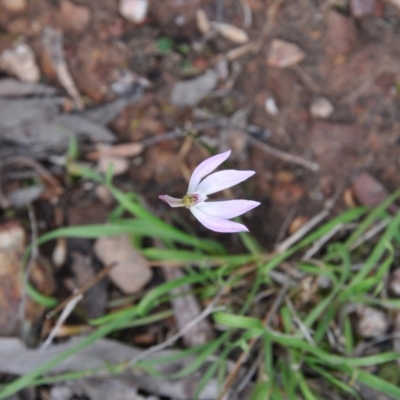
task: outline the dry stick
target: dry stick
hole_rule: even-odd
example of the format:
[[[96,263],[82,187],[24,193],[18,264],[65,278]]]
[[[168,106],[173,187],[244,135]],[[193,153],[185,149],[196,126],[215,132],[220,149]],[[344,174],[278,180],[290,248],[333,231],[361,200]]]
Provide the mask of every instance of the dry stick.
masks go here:
[[[157,345],[151,347],[147,350],[140,353],[136,356],[130,360],[130,361],[126,366],[126,368],[134,366],[137,362],[146,358],[152,354],[168,347],[178,340],[187,332],[211,314],[216,310],[216,306],[224,292],[225,285],[218,293],[207,307],[194,319],[178,332],[169,338],[165,341]]]
[[[221,392],[216,400],[223,400],[228,392],[232,386],[239,372],[242,364],[247,360],[248,354],[257,342],[259,338],[254,338],[249,342],[247,352],[242,352],[235,364],[232,370],[224,382]],[[266,327],[270,324],[284,298],[289,287],[289,280],[287,280],[284,285],[281,289],[272,306],[268,313],[266,315],[263,321],[263,326]]]
[[[302,158],[298,156],[292,155],[281,150],[279,150],[248,135],[248,141],[256,147],[265,152],[275,157],[291,163],[296,164],[313,171],[318,171],[320,167],[317,163],[311,162]]]
[[[50,319],[55,315],[61,310],[74,300],[74,298],[78,297],[83,294],[95,284],[108,274],[110,271],[116,264],[115,263],[108,266],[101,270],[98,274],[87,281],[82,287],[75,290],[74,293],[61,303],[54,309],[48,313],[47,312],[46,318]]]
[[[79,293],[79,294],[71,298],[69,302],[66,305],[55,325],[46,340],[40,347],[39,351],[43,351],[49,347],[52,343],[52,342],[59,330],[62,325],[71,313],[72,313],[76,306],[83,297],[83,293]]]
[[[312,218],[309,222],[304,225],[297,231],[292,235],[282,242],[276,247],[276,253],[283,253],[295,243],[299,241],[302,238],[317,225],[328,216],[335,202],[336,198],[327,201],[324,210]]]
[[[252,50],[253,54],[257,54],[262,48],[263,45],[273,26],[274,20],[276,16],[279,7],[283,1],[284,0],[275,0],[269,8],[267,12],[267,18],[262,31],[259,37],[254,44],[253,48]]]
[[[209,128],[228,125],[233,126],[235,125],[229,124],[229,118],[222,117],[212,120],[198,123],[189,128],[175,129],[160,135],[143,140],[140,144],[145,148],[167,140],[171,140],[182,137],[191,132]],[[296,164],[313,171],[318,171],[320,167],[315,163],[304,159],[298,156],[290,154],[275,148],[248,135],[249,142],[261,150],[275,157],[290,163]]]
[[[308,260],[316,254],[325,244],[328,241],[338,232],[342,229],[344,225],[343,223],[338,223],[340,224],[335,225],[332,229],[315,242],[311,248],[306,252],[302,258],[302,261],[306,261]]]
[[[243,19],[244,19],[243,23],[246,28],[251,27],[252,23],[252,12],[247,0],[240,0],[240,2],[243,12]]]
[[[372,238],[386,228],[390,221],[389,217],[388,219],[383,220],[380,222],[375,226],[366,232],[362,235],[350,246],[350,250],[353,250]]]
[[[289,211],[285,217],[280,229],[279,229],[276,240],[275,239],[275,244],[278,244],[284,238],[285,234],[289,227],[297,211],[297,207],[292,207]]]
[[[305,72],[303,68],[298,65],[294,65],[292,68],[298,75],[308,89],[315,93],[320,94],[324,93],[326,90],[325,88],[321,86],[314,82],[312,78]]]
[[[23,156],[11,156],[2,161],[2,165],[5,166],[16,164],[26,165],[32,168],[37,170],[39,174],[51,184],[54,188],[59,189],[60,185],[59,183],[48,170],[39,163],[33,159]]]

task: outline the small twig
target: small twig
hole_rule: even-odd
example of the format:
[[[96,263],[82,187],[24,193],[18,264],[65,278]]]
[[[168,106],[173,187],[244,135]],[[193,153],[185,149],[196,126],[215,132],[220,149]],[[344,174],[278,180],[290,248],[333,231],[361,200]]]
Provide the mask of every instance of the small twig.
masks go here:
[[[226,124],[228,118],[224,117],[219,117],[209,121],[204,121],[193,125],[188,128],[176,128],[163,134],[158,135],[145,139],[139,143],[145,148],[159,143],[164,141],[171,140],[185,136],[190,134],[190,133],[205,129],[216,127]]]
[[[379,233],[384,229],[385,229],[390,222],[389,218],[381,221],[375,226],[373,227],[362,235],[350,246],[350,250],[353,250],[372,238]]]
[[[264,43],[268,36],[274,24],[274,20],[278,11],[279,7],[283,1],[284,0],[275,0],[268,9],[266,21],[260,35],[254,44],[252,51],[253,55],[259,53],[262,48]]]
[[[325,92],[325,89],[321,86],[314,82],[312,78],[306,72],[303,68],[298,65],[294,65],[292,68],[297,74],[309,90],[317,94],[321,94]]]
[[[162,350],[168,347],[181,338],[184,334],[190,330],[195,326],[206,318],[216,310],[216,306],[224,292],[225,287],[220,289],[220,290],[209,305],[195,318],[177,333],[173,335],[165,341],[157,345],[153,346],[146,350],[140,353],[136,357],[132,358],[126,367],[128,368],[134,366],[138,362],[157,352]]]
[[[252,23],[252,12],[247,0],[240,0],[240,3],[242,7],[244,20],[243,23],[243,24],[246,28],[251,27]]]
[[[277,149],[248,135],[248,141],[256,147],[265,152],[275,157],[290,163],[296,164],[313,171],[318,171],[320,167],[317,163],[311,162],[302,158],[298,156],[293,155]]]
[[[35,160],[24,156],[11,156],[2,161],[2,166],[8,166],[14,164],[19,164],[28,166],[34,169],[49,183],[56,189],[60,189],[61,187],[59,183],[49,171],[39,163]]]
[[[232,370],[228,376],[225,380],[220,393],[217,400],[223,400],[228,392],[232,386],[239,372],[241,367],[248,357],[248,354],[258,341],[258,338],[253,338],[248,345],[248,351],[242,352],[235,364]],[[287,280],[275,299],[275,300],[271,308],[266,315],[263,321],[263,326],[266,327],[270,324],[284,298],[289,287],[289,280]]]
[[[275,244],[279,243],[283,238],[291,223],[297,211],[297,209],[298,208],[294,207],[290,209],[285,218],[278,232],[277,237],[275,241]]]
[[[325,244],[328,241],[338,232],[342,229],[344,225],[343,223],[338,223],[340,224],[335,225],[332,229],[315,242],[314,243],[312,247],[306,252],[302,258],[302,261],[306,261],[313,257]]]
[[[287,298],[285,302],[289,309],[293,315],[293,321],[298,325],[299,329],[304,337],[312,346],[316,346],[316,345],[308,329],[298,316],[296,311],[291,300]]]
[[[63,310],[55,325],[44,343],[40,346],[40,350],[38,351],[43,351],[49,347],[52,343],[53,340],[57,334],[62,325],[71,313],[72,313],[79,301],[81,301],[83,297],[83,293],[79,293],[79,294],[71,298],[70,299]]]
[[[315,216],[292,235],[282,242],[276,247],[276,253],[283,253],[294,244],[302,238],[317,225],[328,216],[334,204],[334,198],[326,203],[325,209]]]
[[[62,302],[54,309],[48,313],[47,312],[46,318],[50,319],[70,303],[77,297],[84,294],[84,293],[99,281],[105,277],[116,264],[112,264],[107,266],[103,269],[95,276],[87,281],[81,288],[76,289],[72,295]]]

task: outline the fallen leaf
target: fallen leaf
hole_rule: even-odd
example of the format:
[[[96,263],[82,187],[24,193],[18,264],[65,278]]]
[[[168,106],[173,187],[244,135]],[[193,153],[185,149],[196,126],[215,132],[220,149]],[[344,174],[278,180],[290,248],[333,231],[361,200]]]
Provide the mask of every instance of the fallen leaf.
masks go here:
[[[211,24],[207,15],[202,9],[198,9],[196,12],[196,16],[197,26],[200,31],[203,34],[208,34],[211,28]]]
[[[350,208],[354,208],[356,207],[356,203],[354,197],[354,191],[350,188],[348,188],[344,190],[343,195],[343,200],[347,207]]]
[[[108,172],[109,168],[112,168],[112,172],[113,176],[115,176],[120,175],[126,172],[129,168],[129,162],[127,159],[120,157],[112,156],[101,156],[98,160],[97,166],[97,170],[102,173],[105,174]]]
[[[98,150],[90,153],[86,157],[91,160],[95,160],[104,157],[120,157],[127,158],[134,157],[142,153],[143,149],[143,145],[140,143],[124,143],[126,144],[114,145],[116,146],[99,145],[97,146]]]
[[[52,261],[56,268],[59,268],[65,264],[67,257],[67,243],[65,238],[58,238],[55,246],[52,253]]]
[[[175,84],[172,90],[171,97],[171,102],[176,105],[181,106],[195,106],[215,88],[217,84],[218,78],[218,73],[210,68],[207,72],[200,76],[189,80],[184,81],[180,81]]]
[[[274,39],[271,44],[268,54],[267,59],[267,65],[278,68],[284,68],[295,65],[299,63],[305,59],[306,54],[300,47],[293,43],[278,39]]]
[[[173,296],[171,301],[174,311],[174,316],[178,330],[182,330],[186,326],[202,312],[201,307],[196,297],[190,293],[191,289],[189,285],[184,285],[172,291]],[[206,320],[202,320],[202,321],[184,334],[183,339],[185,344],[190,347],[193,347],[205,344],[212,340],[214,337],[214,332],[210,323]],[[174,267],[164,267],[163,270],[167,280],[171,281],[185,277],[183,273],[179,268]]]
[[[48,26],[43,30],[42,43],[45,61],[47,61],[47,65],[53,68],[53,70],[61,84],[74,101],[78,109],[81,110],[84,108],[84,103],[70,73],[65,59],[63,47],[63,33],[49,26]]]
[[[225,38],[235,43],[241,44],[245,43],[249,41],[249,37],[245,31],[233,25],[225,23],[217,22],[212,22],[212,27]]]
[[[71,136],[83,136],[97,142],[110,142],[114,140],[114,135],[108,129],[86,117],[85,114],[62,114],[58,107],[63,104],[63,99],[50,97],[38,98],[6,99],[0,97],[0,152],[12,144],[16,145],[9,150],[15,154],[22,153],[26,155],[30,155],[35,158],[46,157],[50,154],[59,152],[67,148]]]
[[[44,84],[27,82],[22,82],[18,80],[10,78],[0,79],[0,97],[20,97],[36,95],[42,96],[49,95],[47,96],[54,95],[58,92],[56,89],[50,86]]]
[[[295,218],[294,218],[289,227],[288,232],[291,235],[297,231],[307,222],[308,222],[308,218],[304,216],[299,216]]]
[[[12,206],[16,208],[26,207],[29,204],[34,202],[40,197],[44,190],[44,185],[32,185],[34,186],[25,187],[17,189],[7,194],[7,198]]]
[[[13,49],[8,49],[3,52],[0,56],[0,69],[14,76],[23,81],[32,83],[38,81],[40,76],[40,72],[38,67],[36,63],[35,56],[32,49],[26,43],[20,43],[15,45]]]
[[[126,294],[137,293],[148,283],[152,276],[152,272],[145,258],[134,248],[130,237],[126,235],[119,235],[121,236],[105,237],[96,240],[94,247],[95,254],[104,265],[116,264],[109,274],[111,280]]]
[[[1,3],[1,5],[9,11],[14,12],[21,12],[25,10],[27,5],[27,1],[25,0],[2,0]]]
[[[100,339],[83,348],[78,352],[70,351],[76,346],[82,343],[83,337],[76,337],[60,344],[51,345],[47,349],[40,351],[28,348],[17,338],[0,338],[0,358],[8,361],[0,363],[0,372],[17,375],[24,375],[36,370],[38,365],[43,365],[58,356],[66,352],[70,353],[68,359],[54,365],[49,371],[52,375],[81,371],[86,369],[94,370],[99,369],[103,370],[105,365],[118,365],[138,357],[143,350],[108,339]],[[173,384],[159,376],[148,375],[141,370],[132,367],[128,372],[121,377],[122,382],[129,383],[150,393],[179,400],[193,399],[202,375],[200,371],[182,378],[174,379]],[[171,375],[193,364],[195,357],[188,356],[183,359],[155,364],[154,368],[162,375]],[[216,399],[220,390],[216,379],[211,379],[198,396],[199,400]],[[155,356],[161,358],[175,356],[182,350],[162,350],[145,358],[145,360],[150,359]],[[104,379],[103,373],[100,378]],[[212,364],[207,363],[206,367]]]

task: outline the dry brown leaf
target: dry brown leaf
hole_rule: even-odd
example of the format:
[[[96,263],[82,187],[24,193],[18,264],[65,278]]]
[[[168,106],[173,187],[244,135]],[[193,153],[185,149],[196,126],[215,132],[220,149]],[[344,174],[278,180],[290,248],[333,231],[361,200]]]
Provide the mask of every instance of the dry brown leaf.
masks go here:
[[[93,160],[100,158],[104,156],[113,157],[121,157],[125,158],[134,157],[142,153],[144,146],[140,143],[124,143],[126,144],[121,144],[113,146],[110,146],[102,144],[98,145],[97,150],[90,153],[87,156],[88,159]]]
[[[113,176],[121,175],[127,171],[129,167],[129,163],[127,159],[119,157],[102,156],[98,161],[97,168],[97,169],[100,172],[105,174],[111,166],[112,168]]]
[[[289,227],[288,232],[291,235],[297,231],[307,222],[308,222],[308,218],[304,216],[298,216],[292,221]]]
[[[304,60],[306,54],[300,47],[293,43],[278,39],[274,39],[269,50],[267,60],[267,64],[272,67],[280,68],[284,68],[295,65],[299,63]]]
[[[215,30],[219,32],[222,36],[231,41],[235,43],[241,44],[245,43],[249,41],[249,37],[245,31],[233,25],[225,23],[217,22],[213,22],[212,25]]]
[[[76,106],[80,110],[84,108],[84,103],[69,71],[66,62],[63,49],[63,33],[49,26],[47,26],[43,32],[42,42],[44,51],[45,62],[47,62],[47,66],[53,69],[58,79],[67,92],[75,102]]]
[[[211,28],[211,24],[207,15],[202,9],[198,9],[196,12],[196,16],[197,26],[201,33],[205,34],[209,33],[209,32]]]
[[[189,324],[194,319],[199,316],[202,310],[198,301],[190,292],[190,288],[187,284],[171,291],[174,295],[171,301],[174,311],[174,316],[178,330],[181,330]],[[192,347],[198,346],[208,342],[214,338],[214,334],[211,324],[206,320],[202,320],[202,321],[184,334],[183,339],[187,346]],[[164,273],[167,280],[170,281],[181,278],[185,275],[183,273],[179,268],[173,267],[164,267]],[[187,292],[189,294],[182,295]]]
[[[38,81],[40,77],[40,72],[35,60],[35,56],[31,47],[24,43],[19,43],[12,49],[5,50],[0,56],[0,69],[12,75],[25,82],[33,83]]]
[[[109,277],[120,290],[127,294],[139,292],[148,282],[152,276],[152,272],[145,258],[133,247],[131,239],[128,235],[121,235],[110,237],[104,237],[97,240],[94,247],[95,254],[104,265],[116,264],[114,268],[110,271]]]
[[[25,0],[2,0],[0,4],[9,11],[14,12],[20,12],[24,11],[27,5],[27,1]]]

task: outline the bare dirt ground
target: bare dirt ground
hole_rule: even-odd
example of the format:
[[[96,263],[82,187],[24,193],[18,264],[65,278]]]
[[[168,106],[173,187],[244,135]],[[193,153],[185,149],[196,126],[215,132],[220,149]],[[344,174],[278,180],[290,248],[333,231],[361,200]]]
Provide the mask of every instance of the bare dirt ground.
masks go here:
[[[268,14],[272,2],[252,0],[247,3],[253,18],[250,26],[243,28],[244,12],[239,1],[171,1],[161,3],[152,1],[145,21],[135,25],[120,16],[117,1],[81,2],[77,3],[37,1],[26,4],[18,12],[3,5],[0,16],[1,31],[0,52],[9,49],[19,37],[32,46],[40,66],[43,82],[59,85],[43,48],[43,29],[49,25],[63,32],[66,62],[79,91],[89,108],[116,98],[110,87],[127,69],[149,80],[151,85],[140,100],[124,109],[110,125],[118,142],[123,143],[161,136],[168,131],[197,124],[198,107],[212,115],[228,117],[240,109],[249,109],[244,124],[257,126],[259,131],[250,134],[278,149],[317,163],[320,170],[314,171],[274,157],[236,132],[227,132],[219,127],[195,131],[220,148],[234,147],[238,167],[253,169],[258,173],[249,185],[247,195],[264,203],[249,217],[251,230],[270,248],[275,242],[286,216],[308,218],[321,209],[324,201],[338,191],[351,186],[358,173],[364,170],[376,177],[391,191],[399,186],[398,80],[399,74],[399,10],[393,5],[383,2],[371,2],[372,6],[357,6],[358,2],[321,2],[310,0],[280,3],[275,11]],[[143,195],[158,212],[167,212],[156,196],[163,191],[181,193],[186,189],[177,157],[182,148],[182,139],[176,139],[152,146],[130,162],[128,170],[120,179]],[[217,33],[206,41],[196,25],[196,11],[203,8],[209,19],[239,26],[255,41],[263,36],[263,30],[268,32],[258,51],[246,51],[230,63],[220,61],[237,45]],[[170,102],[171,89],[177,81],[191,78],[216,65],[227,68],[218,84],[218,88],[195,107],[178,107]],[[298,45],[305,53],[304,61],[285,68],[271,67],[267,60],[272,40],[277,38]],[[190,171],[205,155],[198,146],[186,144],[184,160]],[[310,106],[321,98],[325,98],[332,110],[329,115],[318,115],[320,111],[310,112]],[[276,104],[276,112],[266,112],[266,99]],[[337,202],[339,209],[347,206],[340,198]],[[159,51],[165,41],[168,48]]]

